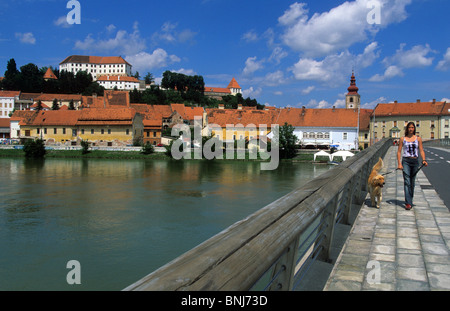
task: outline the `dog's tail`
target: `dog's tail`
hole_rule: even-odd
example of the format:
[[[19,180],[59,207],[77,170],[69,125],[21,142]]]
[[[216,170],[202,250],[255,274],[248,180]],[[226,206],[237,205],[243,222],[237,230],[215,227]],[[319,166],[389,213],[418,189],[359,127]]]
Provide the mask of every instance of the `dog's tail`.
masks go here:
[[[380,157],[378,161],[373,168],[373,170],[374,170],[378,173],[383,168],[384,164],[382,158]]]

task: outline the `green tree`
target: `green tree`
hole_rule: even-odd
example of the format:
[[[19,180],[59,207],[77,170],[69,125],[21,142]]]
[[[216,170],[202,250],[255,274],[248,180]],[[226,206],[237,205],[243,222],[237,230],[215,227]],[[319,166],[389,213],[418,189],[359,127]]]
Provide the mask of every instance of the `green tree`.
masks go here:
[[[148,74],[144,77],[145,83],[146,84],[152,84],[154,82],[154,78],[152,73],[146,73]]]
[[[33,158],[37,159],[38,158],[42,158],[45,156],[46,152],[44,143],[42,139],[37,139],[35,140],[27,140],[24,145],[23,150],[25,152],[25,156],[28,158]]]
[[[68,110],[75,110],[74,102],[75,101],[71,100],[68,107]]]
[[[82,140],[81,143],[82,149],[82,153],[83,155],[89,153],[89,142],[86,140]]]
[[[52,106],[52,110],[59,110],[59,105],[56,98],[53,100]]]
[[[4,74],[4,79],[2,82],[2,87],[6,90],[20,90],[20,72],[18,71],[16,63],[14,59],[12,57],[7,63],[7,69]]]
[[[293,134],[294,132],[294,128],[291,124],[285,123],[284,125],[279,128],[279,144],[280,158],[285,158],[283,159],[292,158],[296,155],[296,151],[295,146],[297,140],[297,136]]]
[[[20,90],[23,92],[37,93],[42,92],[43,86],[43,75],[39,69],[35,64],[30,63],[21,67],[20,68]]]
[[[148,142],[145,145],[144,143],[141,153],[146,154],[152,154],[154,152],[154,148],[153,145]]]
[[[37,111],[41,111],[43,109],[41,100],[40,99],[37,103],[36,111],[37,109]]]

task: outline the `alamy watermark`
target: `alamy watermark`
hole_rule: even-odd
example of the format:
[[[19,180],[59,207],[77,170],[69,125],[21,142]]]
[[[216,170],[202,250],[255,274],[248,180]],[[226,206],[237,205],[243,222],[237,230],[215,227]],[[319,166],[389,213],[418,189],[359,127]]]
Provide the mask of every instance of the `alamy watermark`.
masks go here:
[[[371,25],[375,24],[380,25],[381,23],[381,9],[382,5],[380,1],[374,0],[369,0],[367,4],[367,8],[370,9],[366,17],[367,23]]]
[[[79,1],[73,0],[71,0],[67,2],[67,6],[66,7],[67,9],[71,9],[67,15],[66,20],[69,25],[77,24],[81,24],[81,5]]]
[[[171,148],[171,154],[174,159],[191,159],[193,154],[193,159],[202,159],[203,157],[209,160],[214,159],[224,159],[224,148],[225,150],[225,159],[245,159],[247,151],[250,159],[257,159],[259,154],[260,159],[264,160],[261,164],[261,170],[274,170],[278,168],[279,162],[279,125],[271,125],[271,136],[270,151],[268,147],[267,132],[268,128],[266,124],[261,124],[257,127],[252,124],[245,126],[238,124],[227,124],[226,129],[226,136],[239,132],[243,132],[254,133],[256,138],[250,140],[247,145],[244,139],[239,140],[231,139],[223,141],[213,137],[202,144],[202,126],[202,117],[194,117],[194,137],[191,137],[191,130],[188,124],[178,124],[172,127],[171,135],[180,138],[174,141]],[[209,124],[207,128],[208,132],[223,133],[223,129],[219,125],[213,124]],[[192,141],[195,148],[191,149]],[[225,142],[226,147],[222,148]]]
[[[79,261],[75,260],[71,260],[67,262],[66,267],[67,269],[71,269],[68,273],[66,277],[66,280],[69,285],[80,285],[81,283],[81,265]]]
[[[367,272],[366,280],[368,284],[373,285],[377,284],[381,284],[381,266],[379,261],[376,260],[372,260],[367,263],[366,268],[371,270]]]

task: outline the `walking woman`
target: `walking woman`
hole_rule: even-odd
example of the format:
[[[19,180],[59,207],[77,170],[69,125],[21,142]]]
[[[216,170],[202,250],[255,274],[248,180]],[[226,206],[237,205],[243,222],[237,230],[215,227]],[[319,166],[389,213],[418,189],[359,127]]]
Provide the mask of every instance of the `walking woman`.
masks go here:
[[[414,122],[409,122],[406,127],[405,132],[405,136],[400,138],[397,155],[398,165],[398,169],[403,170],[405,200],[405,209],[410,210],[412,206],[414,193],[415,181],[415,177],[419,168],[419,152],[422,159],[422,165],[427,166],[428,164],[425,159],[425,154],[423,149],[422,140],[420,137],[416,136],[416,128]]]

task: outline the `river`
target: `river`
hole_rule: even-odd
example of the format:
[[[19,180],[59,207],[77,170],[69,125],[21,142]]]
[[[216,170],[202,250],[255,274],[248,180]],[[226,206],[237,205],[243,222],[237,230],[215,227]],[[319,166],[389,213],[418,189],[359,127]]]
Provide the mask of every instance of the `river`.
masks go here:
[[[42,161],[4,158],[0,160],[1,181],[0,222],[0,290],[120,290],[131,284],[236,222],[242,219],[328,170],[331,166],[306,163],[281,162],[277,170],[261,170],[259,162],[187,160],[178,161],[150,160],[47,159]],[[66,277],[77,272],[81,284],[69,284]],[[71,259],[79,262],[79,267],[66,265]]]

